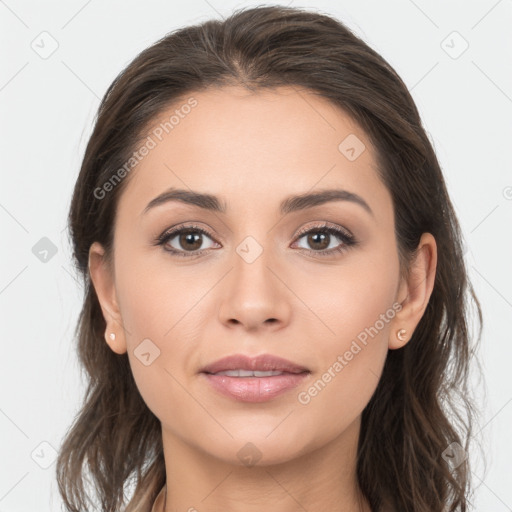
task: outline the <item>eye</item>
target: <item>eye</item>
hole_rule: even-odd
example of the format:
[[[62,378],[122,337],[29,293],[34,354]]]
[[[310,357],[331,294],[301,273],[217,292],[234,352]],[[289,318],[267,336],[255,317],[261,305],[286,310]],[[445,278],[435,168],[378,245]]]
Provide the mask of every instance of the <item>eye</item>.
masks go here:
[[[203,251],[212,247],[211,245],[207,247],[203,247],[204,240],[204,236],[208,237],[213,242],[211,235],[207,231],[200,227],[192,225],[193,226],[182,226],[170,229],[158,237],[156,241],[157,245],[161,245],[169,248],[164,248],[167,251],[180,256],[193,256],[202,253]]]
[[[354,236],[347,230],[337,226],[324,223],[321,225],[300,231],[298,236],[298,240],[304,239],[306,244],[313,248],[298,247],[315,256],[329,256],[335,253],[344,251],[357,243]],[[338,238],[338,243],[335,242]]]
[[[323,224],[301,230],[297,236],[296,240],[304,240],[312,249],[298,245],[300,249],[314,256],[328,256],[345,251],[358,243],[355,238],[349,231],[330,223],[324,222]],[[164,232],[155,240],[155,244],[164,246],[164,250],[177,256],[192,257],[200,255],[218,244],[210,233],[201,227],[194,225],[174,227]],[[204,236],[210,240],[210,245],[204,247]]]

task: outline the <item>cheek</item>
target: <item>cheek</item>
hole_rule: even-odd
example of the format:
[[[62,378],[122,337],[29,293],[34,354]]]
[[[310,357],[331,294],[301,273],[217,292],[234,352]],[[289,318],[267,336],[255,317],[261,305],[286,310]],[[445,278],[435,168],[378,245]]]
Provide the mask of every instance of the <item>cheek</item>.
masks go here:
[[[298,292],[319,320],[316,324],[317,369],[316,378],[298,399],[305,408],[311,408],[308,417],[311,421],[321,421],[325,416],[325,410],[337,411],[327,419],[333,434],[339,427],[340,421],[349,423],[360,414],[369,401],[377,386],[387,354],[391,322],[395,316],[393,305],[398,278],[398,261],[391,251],[388,257],[377,257],[370,255],[353,260],[353,264],[342,266],[334,273],[332,267],[322,273],[317,271],[313,278],[305,273],[298,282],[302,283]]]
[[[392,307],[398,284],[398,257],[396,252],[379,250],[379,247],[351,253],[339,266],[317,265],[313,268],[311,263],[297,267],[288,276],[290,286],[301,300],[296,306],[305,315],[312,318],[309,328],[314,328],[317,334],[323,341],[321,346],[332,347],[341,350],[347,350],[352,340],[358,338],[363,342],[366,334],[368,340],[386,337],[389,330],[389,320],[393,318],[395,311]],[[375,335],[374,326],[380,333]]]
[[[315,439],[318,446],[334,438],[351,425],[366,407],[377,387],[387,355],[389,324],[380,319],[381,314],[390,321],[394,310],[390,310],[386,316],[386,300],[374,294],[366,295],[362,294],[349,301],[345,310],[341,309],[337,321],[333,318],[332,325],[337,334],[336,338],[332,337],[330,342],[320,339],[318,344],[321,354],[317,354],[318,365],[310,383],[299,391],[297,398],[302,415],[300,417],[305,430],[320,433]]]
[[[145,337],[154,338],[156,343],[164,343],[187,322],[186,318],[188,313],[201,299],[213,277],[195,272],[191,266],[185,267],[176,266],[157,249],[152,248],[150,253],[131,254],[129,258],[120,258],[116,263],[116,280],[118,284],[117,290],[122,317],[132,343],[138,343]]]
[[[133,257],[120,261],[116,269],[116,277],[118,284],[119,305],[126,329],[127,350],[131,368],[138,390],[150,410],[159,418],[167,418],[166,423],[176,427],[187,420],[175,412],[190,410],[192,400],[187,387],[187,379],[197,371],[199,346],[198,342],[203,339],[209,323],[216,309],[204,294],[216,285],[218,278],[208,265],[174,267],[163,257]]]

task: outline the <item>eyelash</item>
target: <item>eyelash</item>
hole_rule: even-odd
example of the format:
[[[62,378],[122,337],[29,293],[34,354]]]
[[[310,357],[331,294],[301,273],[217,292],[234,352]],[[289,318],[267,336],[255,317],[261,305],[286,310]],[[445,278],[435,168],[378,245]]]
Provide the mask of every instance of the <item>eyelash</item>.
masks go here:
[[[301,250],[316,257],[324,257],[331,256],[336,253],[341,253],[358,244],[354,236],[347,231],[324,222],[323,224],[307,228],[300,231],[296,236],[296,240],[298,240],[308,233],[319,233],[333,235],[341,240],[343,244],[331,249],[318,251],[301,248]],[[207,230],[195,225],[187,225],[185,226],[179,226],[166,231],[157,237],[155,241],[155,245],[162,246],[177,235],[185,233],[200,233],[207,236],[215,241],[213,236]],[[199,256],[210,249],[191,251],[183,251],[172,248],[163,250],[177,256],[184,257],[192,257]]]

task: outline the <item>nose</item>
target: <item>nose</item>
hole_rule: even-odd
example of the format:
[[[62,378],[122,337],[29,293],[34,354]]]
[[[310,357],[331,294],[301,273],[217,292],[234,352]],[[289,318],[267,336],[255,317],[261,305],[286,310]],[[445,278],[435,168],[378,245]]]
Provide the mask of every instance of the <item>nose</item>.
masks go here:
[[[259,256],[253,261],[235,253],[233,259],[233,268],[225,278],[221,292],[221,303],[219,309],[219,319],[228,328],[238,328],[248,332],[263,329],[270,331],[279,330],[289,323],[291,315],[290,297],[293,296],[287,287],[278,266],[269,251],[263,250]]]

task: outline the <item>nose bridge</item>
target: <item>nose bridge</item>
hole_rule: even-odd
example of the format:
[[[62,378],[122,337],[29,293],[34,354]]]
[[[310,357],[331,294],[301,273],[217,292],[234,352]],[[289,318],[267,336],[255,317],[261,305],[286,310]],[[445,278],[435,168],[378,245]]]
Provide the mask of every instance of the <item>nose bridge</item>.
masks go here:
[[[286,288],[275,275],[277,264],[275,257],[276,253],[271,244],[272,235],[268,236],[264,233],[259,235],[260,241],[255,236],[247,235],[234,248],[231,260],[231,271],[222,294],[222,302],[219,312],[223,322],[239,323],[243,324],[248,328],[253,328],[268,321],[281,323],[286,322],[289,315],[289,306],[285,292]]]

